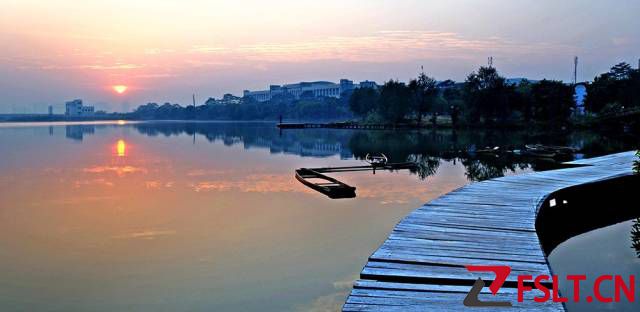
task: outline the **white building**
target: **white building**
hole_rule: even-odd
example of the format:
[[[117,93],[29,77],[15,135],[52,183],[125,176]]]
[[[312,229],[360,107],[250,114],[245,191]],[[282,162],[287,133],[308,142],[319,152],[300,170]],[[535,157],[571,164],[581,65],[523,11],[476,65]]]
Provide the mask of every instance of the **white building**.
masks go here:
[[[70,101],[65,103],[65,115],[70,116],[92,116],[94,113],[94,107],[92,106],[84,106],[82,100],[80,99],[75,99],[77,100]]]
[[[323,97],[330,97],[339,98],[342,93],[358,88],[362,87],[377,88],[377,84],[372,81],[364,81],[359,84],[354,84],[353,81],[346,79],[341,79],[339,83],[327,82],[329,81],[301,82],[293,84],[277,85],[271,85],[269,90],[253,91],[245,90],[243,94],[246,97],[252,98],[257,101],[262,102],[269,101],[274,97],[280,95],[290,95],[297,99],[308,97],[312,98]]]

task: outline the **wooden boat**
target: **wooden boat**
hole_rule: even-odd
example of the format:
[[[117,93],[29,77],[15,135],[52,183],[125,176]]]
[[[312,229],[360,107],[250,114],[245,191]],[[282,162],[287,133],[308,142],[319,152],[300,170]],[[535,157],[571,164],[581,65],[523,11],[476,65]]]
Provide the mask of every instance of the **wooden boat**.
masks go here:
[[[296,179],[305,185],[333,199],[342,198],[353,198],[356,196],[355,192],[356,188],[348,185],[330,177],[308,168],[296,169]],[[312,179],[320,180],[320,182],[312,181]]]
[[[553,152],[549,152],[542,150],[528,150],[523,154],[526,156],[534,157],[539,158],[554,158],[558,155],[557,154]]]
[[[529,144],[524,147],[528,150],[541,150],[545,151],[558,153],[563,154],[572,154],[577,152],[578,151],[576,148],[563,146],[549,146],[538,144]]]
[[[501,151],[500,147],[496,146],[492,148],[488,147],[484,149],[482,149],[476,150],[476,153],[483,154],[496,154],[500,152]]]
[[[571,155],[575,153],[576,149],[571,147],[557,146],[546,146],[539,144],[535,144],[533,145],[525,145],[525,154],[529,156],[547,158],[552,158]]]

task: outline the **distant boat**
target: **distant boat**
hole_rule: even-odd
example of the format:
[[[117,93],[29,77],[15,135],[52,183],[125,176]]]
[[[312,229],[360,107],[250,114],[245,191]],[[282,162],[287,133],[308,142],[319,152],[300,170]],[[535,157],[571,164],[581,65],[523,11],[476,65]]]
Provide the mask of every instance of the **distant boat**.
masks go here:
[[[562,146],[546,146],[539,144],[535,144],[533,145],[525,145],[525,154],[529,156],[547,158],[556,158],[554,157],[573,155],[577,151],[575,148]]]
[[[356,197],[355,192],[356,188],[348,185],[337,180],[308,168],[296,169],[296,179],[307,186],[319,192],[324,194],[333,199],[342,198],[352,198]]]
[[[500,147],[496,146],[492,148],[488,147],[484,149],[477,150],[476,153],[483,154],[496,154],[500,152],[501,151]]]

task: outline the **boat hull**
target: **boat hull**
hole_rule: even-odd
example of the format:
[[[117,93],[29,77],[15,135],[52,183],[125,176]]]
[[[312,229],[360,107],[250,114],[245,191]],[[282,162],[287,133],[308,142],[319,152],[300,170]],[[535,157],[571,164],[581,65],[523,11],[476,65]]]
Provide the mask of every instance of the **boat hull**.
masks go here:
[[[357,196],[355,192],[356,188],[348,185],[328,176],[322,174],[307,168],[304,168],[296,170],[296,179],[305,185],[333,199],[346,198],[353,198]],[[326,183],[314,183],[308,179],[316,179],[326,181]]]

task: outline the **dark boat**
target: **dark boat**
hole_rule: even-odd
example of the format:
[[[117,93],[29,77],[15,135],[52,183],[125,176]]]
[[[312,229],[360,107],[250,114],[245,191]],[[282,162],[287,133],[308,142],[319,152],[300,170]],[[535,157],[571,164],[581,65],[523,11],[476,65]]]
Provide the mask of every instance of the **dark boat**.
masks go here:
[[[304,123],[280,123],[276,125],[278,126],[277,127],[281,129],[301,129],[306,127]]]
[[[296,179],[307,186],[333,199],[344,198],[352,198],[356,197],[355,192],[356,188],[348,185],[330,177],[308,168],[296,169]],[[318,182],[310,180],[311,179],[322,180]]]
[[[488,147],[487,147],[484,149],[482,149],[476,150],[476,153],[481,154],[490,154],[494,155],[498,154],[501,150],[500,147],[496,146],[492,148]]]
[[[534,144],[530,145],[525,145],[525,155],[534,157],[549,158],[553,158],[567,156],[571,156],[578,151],[574,148],[570,147],[558,146],[546,146],[539,144]]]

